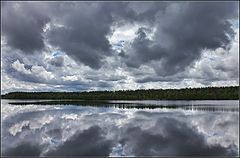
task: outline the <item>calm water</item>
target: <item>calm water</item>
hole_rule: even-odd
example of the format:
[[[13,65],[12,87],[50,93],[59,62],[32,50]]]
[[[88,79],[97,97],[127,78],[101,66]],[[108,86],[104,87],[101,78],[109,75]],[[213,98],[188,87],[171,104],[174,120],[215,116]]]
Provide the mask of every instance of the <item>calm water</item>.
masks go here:
[[[94,104],[73,104],[67,105],[42,104],[34,102],[24,105],[9,104],[9,102],[20,102],[16,101],[2,100],[1,106],[2,114],[2,135],[1,139],[2,143],[2,155],[33,155],[37,156],[52,155],[58,156],[71,155],[93,155],[126,156],[142,156],[146,155],[155,156],[169,156],[206,155],[211,155],[218,156],[230,155],[237,156],[239,153],[239,128],[238,124],[239,116],[239,109],[238,105],[239,101],[112,101],[108,103]]]

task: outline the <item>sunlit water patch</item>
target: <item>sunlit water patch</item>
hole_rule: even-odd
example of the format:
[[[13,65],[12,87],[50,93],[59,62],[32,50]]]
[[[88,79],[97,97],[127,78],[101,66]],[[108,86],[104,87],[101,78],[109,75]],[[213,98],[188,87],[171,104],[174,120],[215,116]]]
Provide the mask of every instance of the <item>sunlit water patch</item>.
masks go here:
[[[2,108],[2,155],[41,156],[67,156],[72,155],[81,156],[93,155],[104,156],[186,156],[191,155],[237,156],[239,153],[239,128],[238,124],[239,116],[239,112],[238,101],[116,101],[95,103],[77,102],[68,101],[63,103],[59,102],[34,101],[24,101],[2,100],[1,108]],[[28,103],[26,104],[9,104],[11,103]]]

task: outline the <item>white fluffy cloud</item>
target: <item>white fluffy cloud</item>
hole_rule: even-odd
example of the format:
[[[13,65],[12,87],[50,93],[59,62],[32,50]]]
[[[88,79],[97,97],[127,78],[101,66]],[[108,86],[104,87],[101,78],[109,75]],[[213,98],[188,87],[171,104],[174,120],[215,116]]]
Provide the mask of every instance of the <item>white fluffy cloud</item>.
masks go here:
[[[39,77],[46,80],[50,80],[54,78],[54,76],[52,72],[49,72],[42,66],[33,65],[30,70],[29,68],[28,70],[25,68],[23,63],[19,63],[21,62],[18,60],[16,60],[12,65],[13,68],[19,72],[24,74],[31,75],[35,77]]]
[[[16,70],[25,74],[31,74],[31,71],[30,70],[26,70],[23,63],[20,63],[19,60],[16,60],[12,65],[12,67]]]
[[[64,76],[62,77],[64,81],[74,81],[78,80],[78,77],[73,75],[74,76]]]

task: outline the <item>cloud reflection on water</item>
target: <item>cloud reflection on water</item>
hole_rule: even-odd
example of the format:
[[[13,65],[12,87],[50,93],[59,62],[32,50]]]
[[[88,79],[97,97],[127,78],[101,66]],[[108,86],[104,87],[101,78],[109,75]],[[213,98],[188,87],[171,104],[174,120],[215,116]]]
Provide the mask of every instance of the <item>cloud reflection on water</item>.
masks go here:
[[[81,106],[53,106],[41,105],[33,107],[10,105],[3,101],[2,106],[3,115],[2,126],[2,147],[3,155],[22,155],[20,156],[33,155],[37,156],[52,155],[58,156],[61,155],[104,155],[119,156],[123,155],[130,156],[134,155],[138,156],[143,155],[157,156],[198,155],[206,155],[223,156],[238,155],[239,146],[238,145],[238,122],[239,114],[234,112],[225,112],[189,111],[181,109],[126,109],[116,108]],[[19,110],[8,112],[11,107]]]

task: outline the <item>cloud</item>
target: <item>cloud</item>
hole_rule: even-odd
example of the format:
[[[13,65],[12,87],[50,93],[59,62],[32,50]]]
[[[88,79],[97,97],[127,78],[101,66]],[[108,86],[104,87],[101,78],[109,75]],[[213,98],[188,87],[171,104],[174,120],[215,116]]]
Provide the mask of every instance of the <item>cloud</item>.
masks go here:
[[[79,79],[77,77],[73,75],[74,76],[64,76],[62,77],[65,82],[66,80],[69,81],[75,81]]]
[[[17,72],[18,73],[23,75],[21,76],[26,76],[27,79],[28,76],[32,79],[39,82],[39,80],[43,79],[44,80],[50,80],[54,78],[54,75],[50,72],[46,71],[46,70],[43,66],[39,66],[35,65],[31,66],[31,68],[27,70],[28,69],[26,69],[24,64],[19,62],[19,60],[16,60],[12,65],[12,66]]]
[[[88,2],[84,3],[74,2],[69,3],[27,2],[5,2],[3,6],[2,19],[3,24],[2,51],[2,83],[3,91],[30,90],[32,86],[34,91],[48,90],[57,91],[108,90],[151,88],[175,88],[230,85],[238,85],[239,64],[238,57],[238,21],[237,6],[235,2],[224,3],[220,2],[199,2],[195,3],[189,2],[179,3],[175,2],[147,3],[117,2],[112,3]]]
[[[64,57],[62,56],[57,56],[55,57],[54,57],[50,59],[49,59],[48,63],[54,66],[58,67],[62,67],[64,64]]]
[[[208,145],[202,135],[198,133],[193,129],[188,127],[186,124],[174,119],[165,117],[158,120],[157,121],[154,127],[147,130],[143,130],[139,127],[131,127],[127,128],[123,138],[120,141],[127,150],[132,150],[135,156],[152,156],[150,155],[167,156],[209,156],[231,156],[238,154],[227,149],[229,148],[225,148],[219,145]],[[158,133],[154,133],[151,131],[158,131]]]
[[[44,41],[43,34],[42,36],[44,26],[50,21],[50,19],[44,12],[43,6],[41,4],[41,12],[39,9],[37,5],[32,5],[32,3],[4,3],[2,10],[2,24],[3,22],[2,28],[3,34],[6,38],[7,44],[12,47],[20,50],[27,54],[31,54],[35,51],[40,50],[44,48]]]
[[[156,82],[178,82],[182,81],[184,77],[182,76],[176,75],[172,76],[168,76],[164,77],[155,75],[156,76],[152,75],[154,76],[147,76],[147,75],[141,78],[137,79],[136,80],[137,83],[141,83]]]
[[[101,128],[97,126],[94,126],[78,134],[76,134],[65,142],[64,143],[64,144],[59,147],[55,150],[49,152],[45,155],[52,156],[100,156],[108,156],[111,150],[111,141],[106,139],[103,135]]]
[[[16,70],[25,74],[31,74],[31,71],[26,69],[24,66],[24,64],[20,63],[19,60],[16,60],[12,65],[12,67]]]
[[[39,156],[41,152],[41,148],[38,145],[24,142],[20,144],[19,143],[16,147],[6,150],[4,153],[3,151],[3,156]]]
[[[164,13],[162,12],[155,15],[157,18],[155,25],[156,29],[152,40],[147,37],[148,32],[152,32],[150,28],[144,27],[139,28],[136,37],[126,52],[127,53],[126,62],[127,66],[134,67],[139,67],[143,64],[147,64],[153,67],[158,74],[163,76],[170,75],[186,70],[184,69],[189,66],[201,57],[202,50],[214,50],[218,48],[228,49],[231,42],[235,34],[230,20],[237,17],[237,8],[235,3],[204,3],[201,2],[197,3],[170,3],[167,7]],[[210,10],[212,12],[208,14]]]
[[[210,85],[215,82],[213,81],[223,82],[227,82],[224,84],[230,84],[227,81],[231,83],[238,83],[239,75],[239,71],[238,64],[239,66],[238,55],[238,44],[239,38],[238,40],[239,35],[239,31],[237,29],[236,31],[236,35],[234,39],[231,44],[232,45],[230,49],[229,50],[225,50],[221,48],[218,49],[214,51],[208,51],[204,52],[200,60],[196,61],[194,65],[190,68],[187,70],[188,74],[184,76],[189,76],[189,78],[194,78],[200,82],[206,82],[203,84],[207,84]]]
[[[76,6],[69,5],[65,5],[63,10],[60,9],[58,10],[65,13],[67,9],[68,14],[62,17],[61,18],[59,22],[61,26],[51,25],[51,29],[47,33],[47,41],[52,45],[58,47],[65,52],[75,60],[96,69],[101,67],[102,63],[101,61],[106,55],[110,55],[111,51],[111,47],[108,40],[106,36],[110,31],[110,27],[113,20],[110,14],[105,10],[104,5],[92,3],[84,3],[81,5],[74,5]]]

